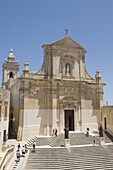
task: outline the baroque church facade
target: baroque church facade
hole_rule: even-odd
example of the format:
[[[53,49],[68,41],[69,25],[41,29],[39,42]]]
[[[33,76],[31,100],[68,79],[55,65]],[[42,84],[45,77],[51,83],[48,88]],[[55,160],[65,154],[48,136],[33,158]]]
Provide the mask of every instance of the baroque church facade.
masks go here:
[[[3,66],[3,77],[2,86],[10,90],[10,119],[15,118],[15,121],[10,122],[9,127],[10,132],[14,129],[18,140],[26,140],[36,135],[52,135],[53,129],[57,127],[58,133],[62,133],[66,125],[70,131],[86,131],[87,126],[91,131],[98,129],[98,126],[101,122],[101,108],[103,105],[103,87],[105,84],[102,80],[99,70],[97,68],[94,79],[88,73],[86,69],[85,62],[85,56],[86,50],[79,44],[68,35],[62,39],[51,44],[47,44],[42,46],[44,53],[44,60],[42,66],[39,71],[35,72],[30,72],[28,60],[24,64],[22,76],[19,77],[19,63],[15,61],[15,57],[12,50],[10,52],[7,60],[4,61]]]

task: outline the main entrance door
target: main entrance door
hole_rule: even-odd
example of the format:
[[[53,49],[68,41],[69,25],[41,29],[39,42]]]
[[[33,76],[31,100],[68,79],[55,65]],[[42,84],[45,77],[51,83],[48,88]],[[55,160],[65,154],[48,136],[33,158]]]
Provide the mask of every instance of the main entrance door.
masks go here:
[[[74,131],[74,110],[65,110],[65,128],[67,125],[70,131]]]

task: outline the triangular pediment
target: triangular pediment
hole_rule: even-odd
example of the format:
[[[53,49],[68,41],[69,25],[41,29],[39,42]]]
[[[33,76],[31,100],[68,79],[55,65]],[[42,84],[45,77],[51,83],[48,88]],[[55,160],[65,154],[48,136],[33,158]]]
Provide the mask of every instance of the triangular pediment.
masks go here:
[[[77,48],[85,50],[82,46],[75,41],[69,36],[68,36],[64,38],[51,44],[52,46],[56,45],[54,46],[59,46],[70,47]]]

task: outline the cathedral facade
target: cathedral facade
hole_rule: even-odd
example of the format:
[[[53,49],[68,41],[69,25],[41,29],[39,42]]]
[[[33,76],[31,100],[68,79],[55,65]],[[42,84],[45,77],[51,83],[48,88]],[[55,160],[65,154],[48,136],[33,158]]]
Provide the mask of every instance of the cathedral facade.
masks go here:
[[[86,50],[69,36],[66,37],[58,41],[51,44],[47,44],[42,46],[44,51],[44,60],[42,66],[39,71],[35,72],[30,72],[28,60],[24,63],[23,73],[21,77],[18,76],[19,68],[19,63],[15,61],[15,58],[12,50],[11,50],[7,61],[4,61],[3,66],[3,77],[2,86],[10,90],[10,115],[11,119],[15,118],[15,120],[10,126],[10,131],[12,128],[15,130],[18,140],[25,140],[33,136],[38,135],[52,135],[53,128],[57,128],[59,134],[62,132],[67,125],[70,131],[85,131],[87,127],[92,131],[98,128],[98,126],[101,122],[101,108],[103,104],[103,86],[106,84],[102,82],[100,73],[97,68],[94,79],[88,73],[86,69],[85,62],[85,56]]]

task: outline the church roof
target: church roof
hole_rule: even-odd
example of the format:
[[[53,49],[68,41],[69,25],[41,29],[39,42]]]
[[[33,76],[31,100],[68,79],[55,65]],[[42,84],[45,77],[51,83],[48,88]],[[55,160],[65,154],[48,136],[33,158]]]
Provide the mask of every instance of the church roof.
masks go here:
[[[69,36],[67,36],[62,39],[55,42],[51,44],[45,45],[42,47],[47,46],[62,46],[72,48],[76,48],[86,51],[84,47],[83,47],[74,40]]]

